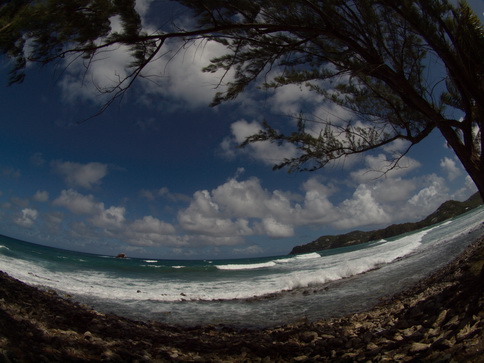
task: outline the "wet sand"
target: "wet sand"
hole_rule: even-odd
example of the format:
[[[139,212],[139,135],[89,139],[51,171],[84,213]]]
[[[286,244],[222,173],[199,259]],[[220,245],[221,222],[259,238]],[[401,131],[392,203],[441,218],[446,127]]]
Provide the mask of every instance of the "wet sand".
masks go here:
[[[381,302],[371,310],[338,318],[312,322],[306,321],[264,329],[236,329],[232,327],[216,325],[182,327],[152,322],[135,321],[111,314],[101,314],[88,307],[68,300],[51,291],[38,290],[0,272],[0,362],[83,362],[90,361],[135,362],[376,362],[408,362],[412,361],[435,362],[484,362],[484,237],[481,237],[453,262],[406,290]]]

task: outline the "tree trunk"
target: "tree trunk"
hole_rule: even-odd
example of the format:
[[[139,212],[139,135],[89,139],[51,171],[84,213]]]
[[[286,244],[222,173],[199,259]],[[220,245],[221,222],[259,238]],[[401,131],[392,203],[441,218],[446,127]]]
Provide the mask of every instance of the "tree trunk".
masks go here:
[[[484,201],[484,171],[481,167],[481,158],[471,146],[464,145],[454,129],[447,125],[438,124],[438,127],[444,137],[457,156],[466,171],[475,184],[480,194],[482,200]]]
[[[473,181],[477,187],[480,194],[482,200],[484,201],[484,172],[477,170],[470,171],[464,166],[464,167]]]

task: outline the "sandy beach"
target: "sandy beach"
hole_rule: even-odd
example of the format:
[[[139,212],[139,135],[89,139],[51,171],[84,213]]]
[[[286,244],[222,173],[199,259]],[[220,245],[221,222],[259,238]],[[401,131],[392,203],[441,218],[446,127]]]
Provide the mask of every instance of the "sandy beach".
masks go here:
[[[138,362],[395,362],[423,361],[427,362],[484,362],[484,297],[484,237],[481,237],[453,262],[406,290],[381,302],[371,310],[343,317],[315,322],[303,321],[293,324],[264,329],[237,329],[227,326],[212,325],[188,327],[180,327],[153,322],[135,321],[109,314],[102,314],[50,291],[39,290],[16,280],[3,273],[0,274],[0,362],[85,362],[89,361]]]

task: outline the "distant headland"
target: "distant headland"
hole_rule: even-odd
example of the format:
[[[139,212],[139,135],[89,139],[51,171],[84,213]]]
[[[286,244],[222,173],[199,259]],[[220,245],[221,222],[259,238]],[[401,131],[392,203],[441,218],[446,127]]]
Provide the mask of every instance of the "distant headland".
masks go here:
[[[452,200],[444,202],[437,210],[419,222],[413,222],[398,224],[394,224],[382,229],[370,231],[353,231],[345,234],[337,235],[328,235],[322,236],[315,240],[304,245],[296,246],[291,250],[290,254],[299,254],[354,245],[371,241],[375,241],[392,237],[417,230],[450,219],[477,207],[483,204],[482,199],[478,193],[474,193],[470,198],[463,202],[456,201]]]

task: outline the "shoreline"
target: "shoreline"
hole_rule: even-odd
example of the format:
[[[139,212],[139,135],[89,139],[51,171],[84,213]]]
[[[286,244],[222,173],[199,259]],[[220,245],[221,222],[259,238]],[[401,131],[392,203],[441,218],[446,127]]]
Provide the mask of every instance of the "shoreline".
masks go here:
[[[43,291],[18,281],[4,273],[0,273],[0,362],[85,362],[89,361],[204,362],[329,362],[384,361],[405,362],[414,360],[425,361],[451,361],[484,362],[484,273],[484,237],[480,237],[453,261],[404,291],[382,301],[369,310],[337,318],[311,322],[305,321],[263,329],[237,329],[229,326],[215,325],[184,327],[154,322],[135,321],[111,314],[103,314],[81,304],[64,299],[52,291]]]

